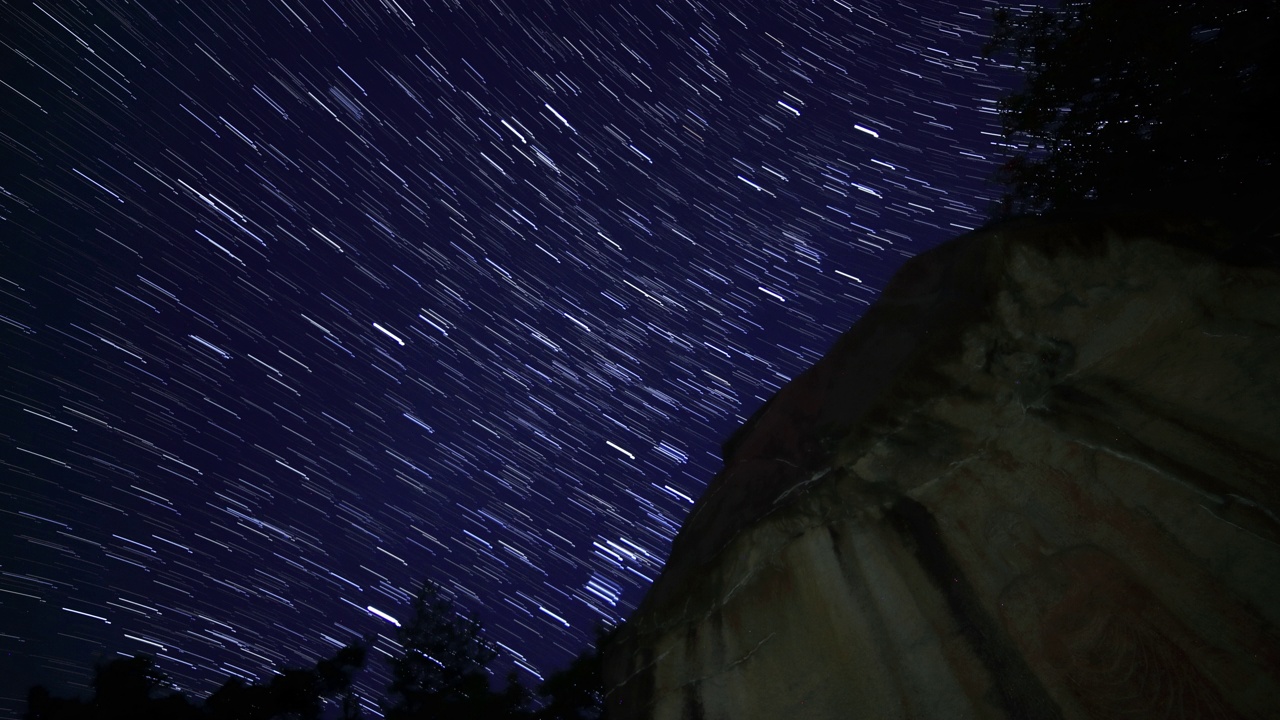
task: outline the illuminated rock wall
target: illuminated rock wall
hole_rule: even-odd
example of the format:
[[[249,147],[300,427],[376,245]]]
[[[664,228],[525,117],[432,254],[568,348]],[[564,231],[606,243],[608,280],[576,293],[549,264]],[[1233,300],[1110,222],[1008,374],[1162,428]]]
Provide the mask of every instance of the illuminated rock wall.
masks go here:
[[[1280,272],[1212,258],[1223,243],[1206,232],[1148,218],[1075,222],[1025,221],[971,234],[910,260],[860,322],[815,366],[786,386],[726,446],[726,463],[682,528],[665,571],[605,656],[610,719],[796,720],[818,718],[1277,718],[1280,707]]]

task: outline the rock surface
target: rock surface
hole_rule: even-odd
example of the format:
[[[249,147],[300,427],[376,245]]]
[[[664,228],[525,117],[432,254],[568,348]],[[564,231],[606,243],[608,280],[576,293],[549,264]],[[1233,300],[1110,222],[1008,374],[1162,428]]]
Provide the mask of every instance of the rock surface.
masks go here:
[[[867,314],[817,364],[786,386],[726,444],[726,464],[688,517],[662,575],[604,657],[609,717],[613,719],[797,720],[813,718],[1279,718],[1280,695],[1280,272],[1213,259],[1209,233],[1162,220],[1111,218],[1073,222],[1023,221],[971,234],[908,261]]]

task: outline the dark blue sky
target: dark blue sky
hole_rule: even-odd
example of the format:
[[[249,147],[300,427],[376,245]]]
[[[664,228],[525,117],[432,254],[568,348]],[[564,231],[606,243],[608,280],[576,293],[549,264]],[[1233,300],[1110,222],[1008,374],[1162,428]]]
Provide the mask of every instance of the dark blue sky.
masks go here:
[[[203,696],[232,674],[261,679],[275,666],[309,664],[359,636],[395,631],[377,612],[400,617],[418,581],[432,577],[482,620],[508,666],[546,675],[586,647],[596,623],[626,617],[657,573],[687,510],[719,467],[719,443],[776,389],[816,360],[857,318],[903,260],[982,223],[998,190],[989,179],[1001,157],[995,104],[1015,78],[980,58],[990,2],[543,3],[298,0],[202,3],[17,1],[0,8],[0,419],[0,543],[0,717],[15,716],[32,681],[67,692],[88,680],[92,661],[149,652],[183,689]],[[376,695],[384,679],[372,671],[361,684]]]

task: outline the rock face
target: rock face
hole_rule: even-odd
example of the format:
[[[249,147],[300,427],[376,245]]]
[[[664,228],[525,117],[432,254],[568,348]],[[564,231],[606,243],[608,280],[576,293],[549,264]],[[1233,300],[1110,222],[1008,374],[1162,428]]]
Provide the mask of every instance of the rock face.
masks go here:
[[[781,390],[726,446],[726,463],[684,524],[665,571],[604,656],[609,718],[615,719],[796,720],[812,718],[1279,718],[1280,693],[1280,272],[1212,259],[1213,239],[1203,231],[1157,220],[1111,218],[1069,222],[1027,221],[976,232],[910,260],[864,317],[821,361]]]

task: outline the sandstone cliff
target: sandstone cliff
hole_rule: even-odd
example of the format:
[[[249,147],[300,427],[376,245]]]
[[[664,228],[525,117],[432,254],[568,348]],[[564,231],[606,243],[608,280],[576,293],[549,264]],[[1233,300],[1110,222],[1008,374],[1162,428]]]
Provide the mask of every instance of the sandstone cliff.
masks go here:
[[[604,658],[610,719],[719,720],[841,718],[1278,718],[1280,706],[1280,272],[1211,258],[1216,241],[1202,231],[1161,221],[1109,219],[1073,222],[1025,221],[971,234],[910,260],[864,317],[820,362],[781,390],[726,446],[726,464],[687,519],[665,570]]]

